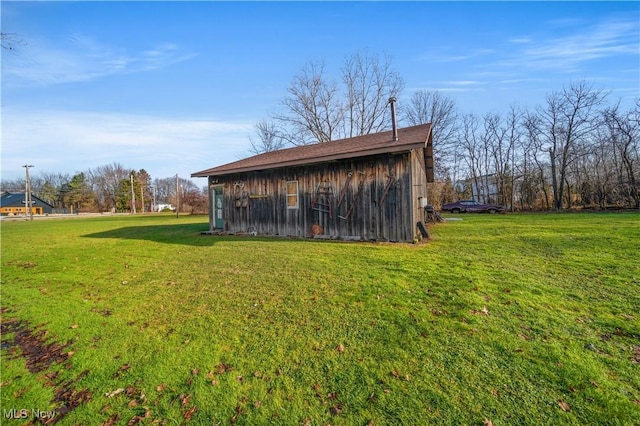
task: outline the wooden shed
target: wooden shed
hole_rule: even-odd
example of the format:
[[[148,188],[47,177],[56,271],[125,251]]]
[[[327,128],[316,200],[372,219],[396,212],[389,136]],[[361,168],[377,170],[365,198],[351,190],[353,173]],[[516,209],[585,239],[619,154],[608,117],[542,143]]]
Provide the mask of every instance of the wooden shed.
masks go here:
[[[327,238],[408,242],[420,234],[420,226],[424,220],[424,208],[427,204],[427,184],[433,181],[433,160],[431,124],[416,126],[328,142],[302,146],[264,153],[231,163],[194,173],[191,177],[208,177],[210,208],[210,232],[243,233],[300,237],[317,236]]]

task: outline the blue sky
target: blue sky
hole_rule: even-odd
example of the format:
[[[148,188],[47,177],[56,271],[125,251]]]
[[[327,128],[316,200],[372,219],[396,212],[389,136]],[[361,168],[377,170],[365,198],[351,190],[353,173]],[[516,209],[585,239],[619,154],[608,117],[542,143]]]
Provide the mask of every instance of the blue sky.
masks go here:
[[[619,100],[628,108],[640,94],[640,7],[638,2],[155,2],[15,2],[1,1],[2,33],[11,33],[16,41],[12,52],[2,50],[2,179],[23,178],[25,164],[33,164],[32,173],[47,172],[73,173],[115,162],[132,169],[146,169],[154,179],[189,174],[248,156],[253,124],[278,108],[294,75],[309,61],[322,61],[337,80],[345,57],[361,50],[390,57],[406,84],[398,103],[406,101],[416,89],[438,90],[452,97],[463,113],[504,112],[512,105],[532,108],[544,101],[544,96],[570,82],[585,79],[610,92],[610,104]]]

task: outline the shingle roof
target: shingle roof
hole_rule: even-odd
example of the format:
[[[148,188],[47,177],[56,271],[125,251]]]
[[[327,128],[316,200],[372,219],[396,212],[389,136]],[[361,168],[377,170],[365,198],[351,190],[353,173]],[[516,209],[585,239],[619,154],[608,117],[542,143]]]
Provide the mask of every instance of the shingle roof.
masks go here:
[[[410,127],[398,129],[398,141],[393,141],[392,131],[388,131],[351,138],[284,149],[265,153],[205,170],[194,173],[190,177],[200,177],[215,176],[252,171],[272,169],[283,167],[321,163],[330,161],[388,153],[394,153],[406,151],[417,148],[425,147],[430,138],[431,132],[431,124],[423,124]]]
[[[25,193],[17,193],[3,192],[0,196],[0,206],[5,207],[21,206],[24,207],[25,203]],[[52,205],[41,199],[32,194],[31,195],[32,200],[34,203],[34,205],[39,206],[38,202],[42,203],[42,205],[53,207]]]

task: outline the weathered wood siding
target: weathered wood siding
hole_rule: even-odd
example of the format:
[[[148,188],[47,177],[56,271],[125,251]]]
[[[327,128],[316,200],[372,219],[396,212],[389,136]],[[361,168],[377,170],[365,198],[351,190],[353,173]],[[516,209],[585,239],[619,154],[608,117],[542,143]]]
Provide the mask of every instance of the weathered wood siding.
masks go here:
[[[302,237],[309,236],[313,225],[322,226],[323,234],[335,237],[359,237],[364,240],[412,241],[416,233],[416,222],[423,220],[421,198],[426,198],[425,152],[421,149],[399,154],[391,154],[313,165],[238,174],[210,178],[210,186],[223,186],[225,198],[224,208],[225,232],[254,232],[260,235],[276,235]],[[287,181],[298,181],[299,201],[297,209],[287,208],[286,185]]]

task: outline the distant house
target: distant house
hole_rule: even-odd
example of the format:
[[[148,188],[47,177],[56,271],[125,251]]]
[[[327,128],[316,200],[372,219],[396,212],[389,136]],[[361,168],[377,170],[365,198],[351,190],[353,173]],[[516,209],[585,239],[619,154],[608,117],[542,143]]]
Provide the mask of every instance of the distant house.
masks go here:
[[[208,177],[211,232],[245,233],[301,237],[310,236],[364,240],[413,241],[424,220],[424,208],[427,204],[427,183],[433,182],[433,158],[431,124],[416,126],[346,139],[273,151],[194,173],[191,177]]]
[[[8,216],[29,214],[25,202],[25,193],[15,193],[3,192],[0,198],[0,215]],[[53,206],[32,194],[31,195],[31,213],[36,215],[51,214],[53,210]]]
[[[173,211],[175,210],[175,208],[172,204],[166,203],[158,203],[154,205],[157,212],[162,212],[166,209]]]

